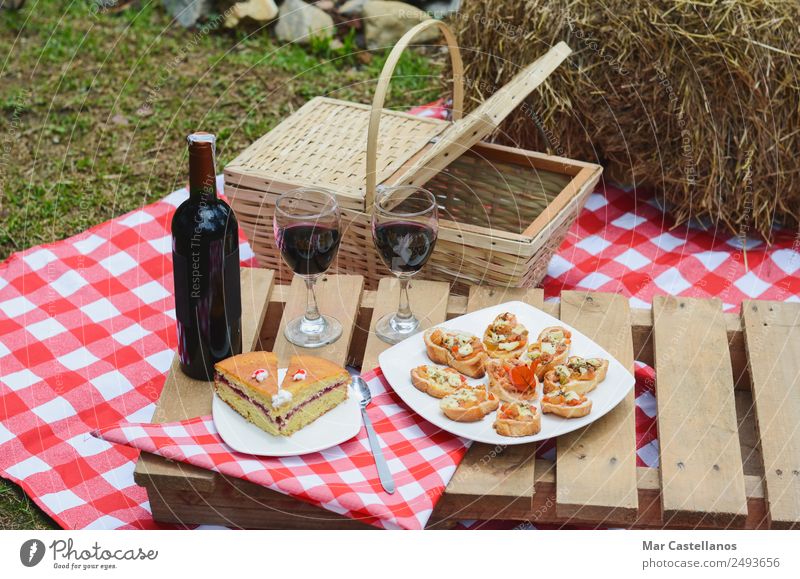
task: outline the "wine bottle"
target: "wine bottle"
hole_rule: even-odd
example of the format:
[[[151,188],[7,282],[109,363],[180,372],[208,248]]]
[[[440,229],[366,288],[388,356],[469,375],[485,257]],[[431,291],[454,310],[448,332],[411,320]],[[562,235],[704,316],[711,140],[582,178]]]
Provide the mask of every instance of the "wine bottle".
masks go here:
[[[238,224],[232,209],[217,194],[215,164],[215,135],[199,132],[188,135],[189,171],[189,198],[178,207],[172,219],[172,249],[174,273],[174,290],[180,364],[182,371],[191,378],[209,381],[213,380],[215,362],[241,353],[241,302]]]

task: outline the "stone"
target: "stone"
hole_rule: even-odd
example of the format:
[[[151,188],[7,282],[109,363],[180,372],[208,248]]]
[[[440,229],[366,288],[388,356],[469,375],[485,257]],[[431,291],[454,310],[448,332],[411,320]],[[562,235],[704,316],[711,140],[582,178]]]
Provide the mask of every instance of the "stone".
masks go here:
[[[125,126],[129,125],[129,122],[127,118],[123,115],[119,114],[115,114],[111,119],[111,123],[115,125],[121,126]]]
[[[409,30],[422,21],[431,19],[429,15],[422,10],[403,2],[378,0],[368,0],[363,6],[363,17],[365,25],[365,36],[366,44],[369,49],[390,48]],[[414,42],[420,44],[431,43],[437,41],[441,34],[439,30],[435,28],[424,31],[414,38]]]
[[[332,12],[335,8],[335,4],[333,0],[317,0],[314,4],[316,7],[326,12]]]
[[[331,37],[334,32],[334,23],[332,17],[322,10],[301,0],[284,0],[279,12],[279,19],[275,29],[276,37],[283,42],[295,42],[307,45],[311,37]]]
[[[212,0],[161,0],[161,2],[170,15],[177,20],[178,23],[187,28],[194,26],[200,19],[206,17],[211,13],[213,6]]]
[[[339,14],[343,16],[350,17],[359,16],[362,14],[364,5],[366,0],[346,0],[338,9]]]
[[[458,11],[462,0],[443,0],[431,2],[425,5],[425,9],[433,18],[442,19]]]
[[[235,3],[226,13],[225,18],[225,28],[234,28],[242,19],[249,18],[260,23],[266,23],[271,21],[277,17],[279,11],[277,6],[273,0],[245,0],[247,1]]]
[[[22,8],[26,0],[0,0],[0,9],[13,10],[18,10]]]

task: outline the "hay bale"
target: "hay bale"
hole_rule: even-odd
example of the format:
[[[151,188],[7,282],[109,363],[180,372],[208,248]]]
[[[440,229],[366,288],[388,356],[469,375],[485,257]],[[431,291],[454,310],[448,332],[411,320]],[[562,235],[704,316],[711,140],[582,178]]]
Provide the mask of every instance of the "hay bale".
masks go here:
[[[606,164],[606,175],[619,183],[657,189],[664,197],[679,223],[694,217],[742,234],[753,228],[769,240],[774,221],[796,228],[800,222],[800,171],[797,159],[800,147],[800,3],[777,0],[718,1],[610,0],[600,3],[589,0],[466,0],[453,22],[463,49],[468,97],[476,104],[558,40],[565,40],[576,52],[549,81],[507,120],[496,137],[497,141]]]

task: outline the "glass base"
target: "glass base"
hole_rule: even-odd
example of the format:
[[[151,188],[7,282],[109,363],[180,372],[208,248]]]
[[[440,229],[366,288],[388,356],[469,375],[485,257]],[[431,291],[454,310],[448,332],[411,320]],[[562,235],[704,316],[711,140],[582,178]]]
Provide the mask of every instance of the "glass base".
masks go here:
[[[289,342],[297,346],[305,348],[318,348],[335,342],[342,335],[342,325],[337,319],[326,315],[321,315],[317,320],[309,320],[302,316],[291,321],[285,326],[284,335]]]
[[[382,340],[391,344],[396,344],[417,333],[419,326],[419,320],[415,317],[402,319],[398,318],[396,313],[384,315],[377,323],[375,329],[376,335]]]

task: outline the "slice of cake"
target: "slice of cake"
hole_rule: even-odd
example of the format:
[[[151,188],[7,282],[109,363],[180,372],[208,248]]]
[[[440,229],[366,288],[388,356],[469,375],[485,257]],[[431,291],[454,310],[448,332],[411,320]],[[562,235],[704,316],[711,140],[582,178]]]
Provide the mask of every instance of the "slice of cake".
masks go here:
[[[215,365],[215,389],[220,398],[246,419],[270,434],[289,436],[315,420],[324,413],[340,404],[347,398],[351,379],[349,373],[343,368],[325,359],[309,356],[292,356],[286,375],[280,386],[277,379],[277,357],[272,352],[251,352],[229,358]]]

